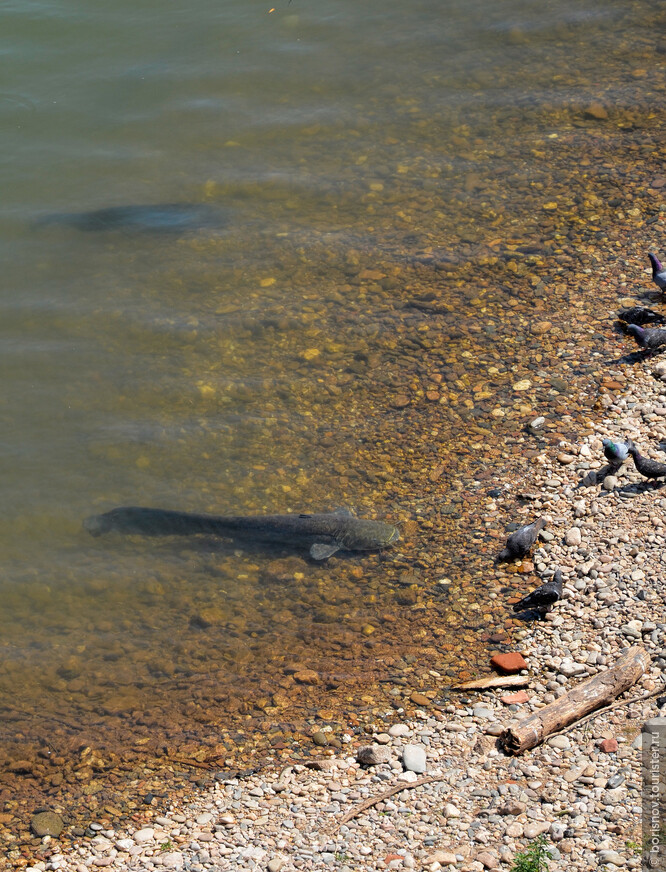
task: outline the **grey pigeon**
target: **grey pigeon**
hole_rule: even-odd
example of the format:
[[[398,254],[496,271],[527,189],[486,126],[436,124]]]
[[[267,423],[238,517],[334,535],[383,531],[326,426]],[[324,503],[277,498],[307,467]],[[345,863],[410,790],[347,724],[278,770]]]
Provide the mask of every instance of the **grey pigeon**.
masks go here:
[[[629,308],[623,309],[618,312],[618,318],[628,324],[642,325],[651,323],[654,324],[666,324],[666,317],[651,309],[644,307],[637,306]]]
[[[666,291],[666,269],[655,255],[649,252],[648,256],[650,260],[652,269],[652,278],[654,283],[659,287],[662,292]]]
[[[604,454],[614,471],[617,471],[624,462],[630,455],[630,449],[633,444],[631,440],[627,442],[615,442],[609,438],[603,438],[602,442],[604,450]]]
[[[497,555],[496,561],[499,562],[524,557],[535,543],[539,533],[546,524],[545,518],[541,517],[535,521],[518,529],[508,537],[505,548]]]
[[[666,344],[666,329],[660,328],[644,328],[638,325],[630,324],[626,328],[626,332],[633,336],[637,343],[642,347],[646,349],[655,349]]]
[[[536,609],[544,613],[550,609],[554,603],[561,599],[563,588],[563,580],[561,571],[557,569],[552,579],[540,586],[513,605],[513,611],[518,612],[530,609]]]
[[[666,476],[666,464],[655,461],[641,455],[637,448],[632,443],[629,450],[633,458],[637,470],[640,474],[649,479],[661,478]]]

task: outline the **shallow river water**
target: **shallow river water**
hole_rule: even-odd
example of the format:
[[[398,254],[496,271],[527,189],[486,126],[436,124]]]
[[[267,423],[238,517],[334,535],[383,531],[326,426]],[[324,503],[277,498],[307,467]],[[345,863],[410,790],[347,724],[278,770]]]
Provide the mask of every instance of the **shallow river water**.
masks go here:
[[[4,498],[0,507],[0,759],[9,765],[45,749],[66,757],[92,745],[100,772],[126,754],[210,746],[218,758],[250,743],[291,751],[319,721],[338,733],[348,719],[406,704],[415,688],[441,695],[453,678],[474,671],[510,624],[500,588],[483,577],[515,511],[519,480],[537,451],[580,433],[610,359],[622,351],[611,329],[616,298],[649,288],[644,249],[630,246],[633,238],[663,251],[664,12],[659,2],[436,0],[261,3],[256,0],[96,4],[80,0],[21,1],[2,8],[0,118],[2,198],[0,217],[2,375],[0,449]],[[342,555],[317,565],[303,552],[214,541],[87,535],[83,518],[126,504],[237,514],[333,510],[339,506],[402,525],[402,542],[382,554]],[[150,226],[86,227],[70,216],[115,206],[206,203],[219,220],[168,234]],[[539,414],[547,418],[540,440],[526,434],[526,424]]]

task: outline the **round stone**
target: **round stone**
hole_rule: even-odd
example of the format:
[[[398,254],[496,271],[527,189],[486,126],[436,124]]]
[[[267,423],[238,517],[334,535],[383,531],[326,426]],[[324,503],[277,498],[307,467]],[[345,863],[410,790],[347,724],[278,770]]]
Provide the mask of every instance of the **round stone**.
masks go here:
[[[62,832],[64,825],[64,821],[60,815],[51,811],[47,811],[36,814],[32,819],[30,825],[34,834],[39,837],[48,836],[58,837]]]

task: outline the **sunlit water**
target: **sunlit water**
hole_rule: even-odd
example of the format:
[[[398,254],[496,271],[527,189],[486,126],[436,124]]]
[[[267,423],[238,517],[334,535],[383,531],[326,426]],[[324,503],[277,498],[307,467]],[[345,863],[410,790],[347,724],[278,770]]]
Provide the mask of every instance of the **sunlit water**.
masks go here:
[[[192,720],[193,685],[209,681],[196,716],[224,726],[241,693],[278,719],[277,680],[289,659],[348,675],[347,650],[361,663],[369,635],[399,649],[419,642],[405,621],[382,623],[382,615],[434,605],[438,621],[476,633],[487,626],[487,601],[475,613],[429,596],[441,577],[465,585],[464,470],[494,470],[477,460],[485,442],[519,430],[527,417],[558,401],[558,391],[532,374],[532,390],[516,395],[511,386],[533,370],[561,371],[559,345],[529,336],[530,318],[550,319],[568,302],[565,273],[595,266],[588,254],[593,242],[613,252],[612,210],[624,208],[622,174],[653,159],[654,107],[663,104],[663,56],[654,49],[659,3],[417,0],[411,3],[346,0],[270,4],[251,0],[105,4],[23,0],[3,5],[0,43],[1,257],[2,265],[0,447],[4,499],[0,507],[0,683],[6,740],[20,720],[23,737],[41,736],[45,722],[96,726],[96,742],[121,720],[155,727]],[[311,564],[305,555],[194,541],[90,538],[80,525],[86,516],[126,503],[235,514],[354,508],[360,515],[413,522],[410,539],[390,553]],[[177,235],[126,228],[91,233],[43,218],[117,206],[161,203],[209,203],[226,221]],[[564,374],[571,384],[588,373],[584,356]],[[438,652],[440,670],[455,663],[455,644]],[[607,205],[612,185],[619,203]]]

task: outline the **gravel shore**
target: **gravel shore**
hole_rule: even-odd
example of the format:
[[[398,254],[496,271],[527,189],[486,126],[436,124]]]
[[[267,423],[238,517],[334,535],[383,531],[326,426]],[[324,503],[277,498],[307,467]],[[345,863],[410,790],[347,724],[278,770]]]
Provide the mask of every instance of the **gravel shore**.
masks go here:
[[[656,700],[666,666],[666,612],[660,588],[664,561],[666,491],[640,477],[629,459],[614,476],[603,477],[602,437],[631,438],[645,455],[663,459],[658,443],[666,441],[666,364],[654,358],[642,362],[617,364],[580,441],[537,453],[526,472],[516,521],[522,523],[544,514],[549,520],[531,560],[488,568],[487,589],[490,602],[513,597],[517,572],[527,592],[560,567],[565,579],[564,597],[542,621],[528,623],[513,632],[512,645],[527,659],[529,683],[523,694],[512,689],[446,696],[437,691],[442,677],[432,670],[432,691],[418,696],[416,711],[388,710],[384,720],[342,737],[342,750],[323,748],[321,757],[309,763],[259,769],[244,777],[219,771],[212,786],[136,814],[132,827],[110,830],[95,822],[68,842],[45,835],[30,869],[88,870],[93,868],[202,870],[331,868],[343,871],[393,868],[478,870],[510,868],[516,854],[542,832],[548,837],[550,869],[639,868],[641,833],[641,725],[659,713]],[[599,716],[516,758],[498,748],[497,737],[509,723],[557,699],[579,680],[610,667],[623,649],[642,644],[651,656],[651,668],[623,698],[647,697]],[[506,513],[509,496],[489,498],[485,523],[492,529]],[[388,794],[368,808],[364,802]]]

